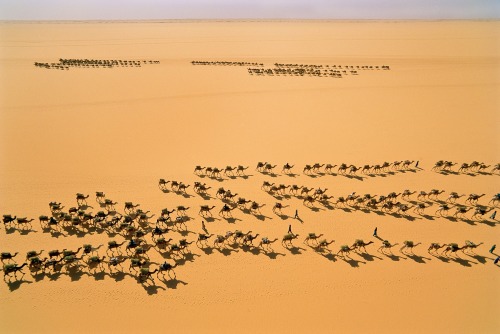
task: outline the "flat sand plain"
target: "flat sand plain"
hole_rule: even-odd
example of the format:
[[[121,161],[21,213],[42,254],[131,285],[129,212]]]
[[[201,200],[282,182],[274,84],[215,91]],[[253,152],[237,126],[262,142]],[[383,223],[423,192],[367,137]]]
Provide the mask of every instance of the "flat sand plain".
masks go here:
[[[49,201],[59,201],[68,208],[76,205],[76,192],[90,194],[89,204],[99,210],[93,194],[102,190],[123,212],[123,203],[130,200],[157,215],[163,207],[190,206],[187,239],[193,241],[202,229],[198,209],[203,204],[222,206],[220,199],[205,200],[193,192],[192,183],[201,181],[212,187],[210,195],[220,186],[265,205],[262,219],[235,209],[233,222],[219,218],[206,224],[212,234],[238,229],[280,239],[290,225],[300,236],[293,253],[275,242],[273,255],[242,247],[226,252],[189,246],[193,254],[176,268],[177,279],[147,287],[139,284],[124,263],[125,276],[89,275],[86,269],[68,274],[32,277],[28,269],[20,282],[0,283],[1,333],[130,333],[135,332],[238,333],[493,333],[499,330],[500,270],[487,250],[494,243],[500,244],[498,221],[455,221],[435,216],[436,203],[425,218],[410,212],[411,219],[361,210],[327,209],[316,203],[317,211],[306,208],[298,198],[283,198],[285,216],[280,218],[270,210],[277,200],[260,189],[263,181],[327,188],[327,193],[336,197],[357,193],[386,194],[393,191],[443,189],[442,200],[451,192],[487,194],[479,201],[485,205],[499,189],[499,175],[444,175],[430,171],[435,161],[442,159],[461,163],[477,160],[490,165],[500,162],[499,48],[500,24],[494,21],[404,22],[216,22],[146,22],[0,23],[0,213],[36,218],[49,214]],[[29,233],[0,228],[0,251],[20,252],[16,260],[21,263],[27,250],[74,249],[85,243],[106,244],[110,237],[105,233],[51,235],[43,232],[36,219]],[[305,76],[260,76],[248,74],[246,66],[192,66],[192,60],[259,62],[270,68],[275,63],[356,66],[390,66],[390,70],[367,70],[340,78]],[[405,159],[420,161],[420,170],[357,178],[326,175],[312,178],[301,173],[305,164],[320,163],[374,164]],[[334,251],[358,238],[375,241],[364,255],[351,253],[351,260],[321,255],[301,242],[308,232],[320,233],[336,242],[329,247]],[[153,60],[161,62],[140,67],[49,69],[34,67],[34,62],[57,62],[59,58]],[[459,253],[461,260],[439,258],[426,253],[430,242],[463,244],[466,239],[481,243],[474,257]],[[246,178],[214,180],[193,175],[194,165],[221,167],[238,164],[249,166]],[[414,249],[415,256],[402,255],[395,246],[393,258],[376,252],[381,242],[371,236],[377,226],[380,237],[401,244],[405,239],[423,243]],[[191,184],[188,197],[158,190],[159,177]],[[275,178],[254,171],[258,160],[278,164]],[[295,178],[279,174],[282,164],[294,164]],[[154,248],[149,252],[152,262],[163,261]],[[303,223],[291,218],[297,208]],[[176,232],[169,232],[174,241],[184,237]]]

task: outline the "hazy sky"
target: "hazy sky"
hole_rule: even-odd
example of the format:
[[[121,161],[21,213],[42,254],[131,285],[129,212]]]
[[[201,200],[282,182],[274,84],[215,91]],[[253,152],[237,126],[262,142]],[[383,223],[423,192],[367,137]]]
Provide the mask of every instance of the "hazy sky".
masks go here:
[[[265,19],[274,18],[337,19],[483,19],[500,18],[500,0],[0,0],[0,20],[75,20],[98,19],[176,19],[244,18]]]

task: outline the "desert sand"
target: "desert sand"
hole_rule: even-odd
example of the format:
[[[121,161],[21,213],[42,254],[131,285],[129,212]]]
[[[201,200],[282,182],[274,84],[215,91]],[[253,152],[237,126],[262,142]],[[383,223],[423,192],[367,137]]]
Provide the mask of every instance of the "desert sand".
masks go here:
[[[37,216],[50,214],[48,203],[55,200],[67,207],[76,206],[75,193],[89,194],[90,213],[99,211],[94,192],[103,191],[121,213],[126,200],[141,204],[140,208],[156,215],[150,221],[153,226],[162,208],[189,207],[188,234],[169,232],[169,238],[195,240],[202,231],[199,205],[215,205],[214,221],[205,223],[210,233],[223,234],[228,230],[252,231],[266,237],[282,239],[290,224],[299,237],[292,252],[276,242],[271,256],[253,248],[227,246],[229,252],[188,246],[192,253],[175,270],[177,280],[141,285],[124,262],[124,275],[92,274],[87,269],[58,275],[32,275],[26,267],[21,280],[0,284],[0,332],[8,333],[130,333],[135,332],[238,333],[498,333],[500,298],[500,271],[488,249],[500,240],[498,220],[455,220],[435,215],[438,204],[426,210],[427,218],[410,211],[409,218],[360,210],[329,209],[317,203],[312,211],[296,198],[283,198],[283,218],[271,212],[276,199],[260,189],[263,181],[325,189],[334,199],[351,193],[383,195],[408,189],[416,191],[446,190],[439,198],[444,201],[450,192],[487,194],[478,202],[485,205],[499,189],[499,176],[488,173],[441,174],[430,170],[438,159],[461,163],[476,160],[491,166],[500,162],[499,66],[500,24],[495,21],[398,22],[394,21],[336,22],[321,21],[173,22],[42,22],[0,24],[0,213],[34,218],[32,231],[0,228],[0,251],[19,252],[15,262],[22,263],[28,250],[75,249],[87,243],[106,245],[111,238],[106,232],[56,235],[42,231]],[[191,61],[259,62],[270,68],[276,63],[349,66],[390,66],[390,70],[366,70],[342,78],[280,75],[250,75],[245,66],[193,66]],[[311,177],[301,173],[306,163],[370,165],[407,159],[418,161],[420,169],[354,178],[326,175]],[[234,220],[223,219],[216,214],[224,204],[217,198],[204,199],[192,191],[194,181],[207,183],[212,198],[218,186],[265,205],[260,218],[234,209]],[[35,62],[56,63],[60,58],[154,60],[161,63],[136,67],[48,69],[33,66]],[[351,252],[350,259],[320,254],[302,242],[311,231],[336,242],[329,246],[333,253],[356,239],[373,240],[366,254]],[[432,256],[426,250],[431,242],[463,244],[466,239],[480,244],[475,256],[457,252],[461,259]],[[218,167],[248,165],[247,178],[215,180],[194,175],[195,165]],[[371,236],[376,226],[380,237],[401,245],[405,239],[423,243],[414,248],[414,256],[404,255],[394,246],[392,258],[376,251],[381,241]],[[189,183],[188,196],[158,190],[159,178]],[[255,171],[258,161],[277,164],[275,178]],[[294,165],[295,178],[279,173],[286,162]],[[148,253],[152,261],[159,263],[164,258],[153,248]],[[297,208],[302,222],[292,218]],[[107,255],[103,246],[98,254]]]

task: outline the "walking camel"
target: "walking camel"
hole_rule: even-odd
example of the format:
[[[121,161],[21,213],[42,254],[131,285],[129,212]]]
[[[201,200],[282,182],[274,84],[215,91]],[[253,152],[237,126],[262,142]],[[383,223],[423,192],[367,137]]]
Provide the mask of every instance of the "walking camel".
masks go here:
[[[474,219],[478,217],[479,215],[481,219],[486,213],[487,213],[493,210],[493,208],[488,209],[484,207],[476,207],[474,213],[471,218]]]
[[[429,247],[428,248],[428,253],[432,254],[431,251],[433,251],[437,253],[438,250],[448,245],[445,244],[441,245],[438,243],[431,243]]]
[[[386,255],[385,250],[387,250],[392,254],[391,248],[397,245],[398,245],[398,243],[392,244],[387,240],[384,240],[378,250],[380,252]]]
[[[151,279],[154,284],[154,280],[152,276],[152,275],[158,272],[159,270],[160,269],[156,269],[150,272],[148,268],[141,268],[140,270],[139,277],[139,281],[142,283],[148,280],[149,279]]]
[[[349,254],[351,250],[354,250],[354,248],[352,248],[347,245],[341,245],[340,248],[341,249],[337,252],[337,256],[341,256],[344,257]]]
[[[327,164],[324,169],[325,173],[330,174],[334,173],[333,172],[332,169],[336,167],[338,165]]]
[[[86,195],[86,196],[80,193],[77,193],[76,196],[77,204],[79,207],[82,206],[87,205],[86,199],[90,196],[88,195]]]
[[[308,233],[307,237],[304,239],[304,243],[308,245],[309,245],[309,241],[314,240],[317,244],[318,239],[322,237],[324,235],[322,234],[317,235],[314,233]]]
[[[366,243],[361,239],[356,239],[352,246],[350,247],[354,250],[361,250],[362,247],[363,249],[363,250],[366,254],[366,249],[365,247],[375,242],[371,241],[368,241],[370,242]]]
[[[245,174],[245,170],[249,168],[249,166],[245,167],[241,165],[238,165],[237,169],[236,174],[241,176]]]
[[[471,205],[476,204],[481,197],[485,196],[485,194],[477,195],[479,194],[470,194],[468,198],[465,201],[465,203],[470,203]]]
[[[264,167],[267,165],[267,162],[258,162],[256,169],[257,171],[262,172]]]
[[[272,249],[270,245],[278,240],[278,238],[276,238],[273,240],[268,239],[270,238],[264,237],[260,240],[262,241],[259,243],[258,247],[264,249],[262,250],[267,251],[271,250],[272,252]]]
[[[438,214],[442,217],[445,212],[447,214],[450,209],[450,208],[447,204],[443,204],[441,205],[440,205],[438,209],[435,213],[435,215],[439,215]]]
[[[199,233],[198,236],[198,240],[197,238],[196,244],[198,247],[203,246],[207,246],[208,240],[214,235],[212,234]]]
[[[28,263],[24,263],[21,265],[20,266],[15,263],[10,263],[12,264],[8,264],[4,265],[3,269],[4,273],[4,277],[13,273],[17,280],[17,272],[20,271],[22,272],[23,266],[24,268],[27,264]],[[23,274],[24,276],[24,273]]]
[[[259,235],[260,234],[255,234],[257,235],[253,236],[250,234],[246,234],[243,238],[243,245],[249,246],[249,245],[253,246],[253,240],[257,238]]]
[[[285,234],[282,239],[282,244],[285,248],[292,247],[293,247],[292,241],[295,239],[297,239],[299,235],[297,234],[287,233],[289,234]]]
[[[287,163],[283,166],[282,171],[283,174],[288,174],[292,173],[291,169],[295,166],[293,165],[289,165],[291,164]]]
[[[420,242],[415,244],[413,241],[409,240],[405,240],[403,243],[403,245],[400,249],[400,253],[401,252],[404,254],[403,250],[409,250],[412,254],[413,252],[413,248],[421,244]]]
[[[442,253],[442,255],[448,256],[449,253],[454,253],[455,255],[457,251],[465,249],[469,246],[465,245],[461,247],[459,247],[457,243],[450,243],[449,245],[448,243]]]
[[[208,213],[211,216],[213,216],[211,212],[212,209],[216,207],[214,206],[202,205],[200,208],[199,215],[203,217],[205,217]]]
[[[236,208],[232,208],[226,204],[224,204],[224,205],[220,211],[219,212],[219,216],[225,217],[230,216],[228,217],[232,217],[231,211],[235,209]]]
[[[250,209],[253,213],[257,213],[261,214],[260,209],[266,205],[266,204],[259,205],[257,202],[253,201],[250,207]]]
[[[163,276],[165,273],[166,272],[169,277],[170,278],[172,279],[171,273],[175,274],[174,275],[173,279],[174,278],[176,277],[175,271],[173,269],[177,267],[177,263],[176,263],[173,265],[170,264],[165,261],[164,263],[159,266],[157,276],[158,276],[161,272]]]
[[[456,192],[451,192],[447,199],[444,201],[451,203],[455,203],[457,199],[461,198],[462,197],[466,194],[460,195]]]

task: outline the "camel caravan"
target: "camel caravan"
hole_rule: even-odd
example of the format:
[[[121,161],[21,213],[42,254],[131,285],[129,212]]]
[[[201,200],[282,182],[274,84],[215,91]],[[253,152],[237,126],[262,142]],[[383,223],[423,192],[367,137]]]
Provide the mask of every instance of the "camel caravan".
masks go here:
[[[40,68],[49,69],[68,70],[72,68],[104,68],[127,67],[141,67],[148,64],[160,64],[160,60],[126,60],[114,59],[110,60],[94,59],[64,59],[60,58],[58,63],[48,63],[34,62],[34,66]]]
[[[113,275],[125,272],[135,277],[142,284],[155,284],[156,280],[165,281],[176,278],[175,270],[187,261],[192,261],[198,255],[192,250],[195,246],[208,254],[214,249],[226,255],[239,248],[273,256],[277,244],[293,253],[298,251],[300,242],[323,256],[335,256],[347,260],[354,254],[366,254],[369,245],[376,244],[379,253],[392,256],[394,247],[399,245],[399,252],[404,256],[414,256],[413,252],[422,243],[409,240],[393,243],[387,240],[367,240],[357,239],[353,242],[340,244],[322,234],[310,233],[300,236],[291,231],[291,224],[287,233],[280,236],[270,236],[251,231],[229,230],[220,234],[208,232],[205,222],[224,221],[235,224],[239,212],[264,220],[268,203],[262,203],[249,199],[226,187],[214,187],[198,181],[191,184],[173,180],[159,179],[158,188],[165,193],[171,192],[186,196],[192,190],[206,200],[216,200],[220,203],[206,202],[198,207],[185,203],[164,208],[154,213],[131,201],[119,203],[111,199],[102,191],[95,192],[95,196],[76,192],[73,204],[67,205],[57,201],[49,201],[49,213],[38,217],[39,224],[43,232],[54,236],[67,235],[107,234],[110,238],[107,243],[97,245],[85,244],[75,249],[30,250],[25,257],[17,252],[2,252],[0,259],[3,264],[4,280],[16,279],[28,270],[34,275],[52,275],[57,272],[68,273],[85,270],[91,276],[103,271]],[[261,183],[261,190],[275,198],[268,211],[284,220],[289,218],[298,219],[296,209],[294,218],[289,213],[293,212],[286,200],[298,200],[306,207],[314,211],[319,208],[349,212],[359,210],[397,217],[409,218],[413,215],[424,217],[445,217],[451,220],[478,221],[496,224],[496,209],[500,204],[500,192],[491,196],[485,194],[450,192],[440,189],[418,191],[409,189],[382,194],[359,194],[355,192],[338,197],[329,194],[329,189],[324,187],[311,188],[301,185],[269,181]],[[305,175],[373,173],[387,173],[391,171],[418,168],[418,162],[407,160],[373,166],[338,165],[314,163],[306,166],[301,170]],[[440,257],[459,257],[459,252],[474,257],[474,250],[482,244],[467,240],[464,244],[452,243],[431,243],[428,247],[428,254]],[[246,179],[248,166],[238,165],[222,168],[195,166],[194,174],[212,179],[241,177]],[[17,230],[24,234],[34,231],[32,223],[35,219],[11,214],[3,214],[2,221],[6,231]],[[288,162],[281,166],[267,162],[258,162],[255,171],[270,176],[279,174],[292,176],[302,169]],[[193,232],[193,211],[203,219],[201,232]],[[150,259],[156,252],[169,261],[154,262]],[[473,170],[481,171],[482,163],[471,163]],[[189,240],[185,238],[194,233],[197,237]],[[453,165],[448,164],[445,168],[449,170]]]
[[[443,174],[466,174],[470,175],[485,174],[495,174],[500,175],[500,163],[493,165],[487,165],[482,162],[474,161],[470,163],[462,163],[460,164],[455,162],[443,160],[438,160],[430,170]],[[455,171],[452,169],[454,168],[458,169]],[[458,166],[460,167],[453,167]]]

